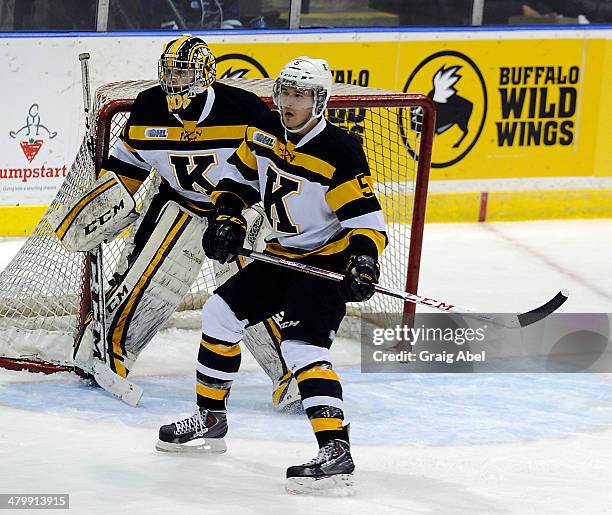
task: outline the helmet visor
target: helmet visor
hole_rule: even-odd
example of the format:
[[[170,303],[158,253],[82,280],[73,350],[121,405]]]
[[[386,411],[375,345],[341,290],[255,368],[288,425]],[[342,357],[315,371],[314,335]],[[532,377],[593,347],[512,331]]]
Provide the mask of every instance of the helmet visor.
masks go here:
[[[314,96],[314,90],[311,88],[305,88],[293,87],[277,81],[274,86],[274,90],[273,92],[275,104],[280,108],[289,108],[297,110],[307,110],[312,111],[315,99]]]

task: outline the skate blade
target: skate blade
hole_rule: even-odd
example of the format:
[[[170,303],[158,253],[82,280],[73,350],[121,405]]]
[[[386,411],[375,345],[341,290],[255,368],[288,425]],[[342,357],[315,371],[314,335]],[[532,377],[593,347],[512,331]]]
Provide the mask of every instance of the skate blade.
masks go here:
[[[208,439],[199,439],[189,442],[183,444],[171,443],[158,440],[155,447],[159,452],[206,454],[221,454],[227,452],[227,446],[223,438]]]
[[[291,494],[302,494],[338,497],[351,496],[355,494],[354,485],[354,474],[338,474],[331,476],[326,476],[318,478],[306,477],[293,477],[287,478],[286,491]]]

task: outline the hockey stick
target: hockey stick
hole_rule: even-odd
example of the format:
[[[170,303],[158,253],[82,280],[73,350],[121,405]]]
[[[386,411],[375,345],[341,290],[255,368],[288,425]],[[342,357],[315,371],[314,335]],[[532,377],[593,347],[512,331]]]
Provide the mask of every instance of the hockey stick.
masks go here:
[[[86,363],[76,362],[76,355],[82,339],[78,340],[75,349],[75,361],[77,365],[93,375],[97,384],[110,393],[132,406],[137,405],[143,393],[142,388],[113,372],[108,365],[108,355],[106,345],[106,311],[104,290],[103,261],[102,245],[91,251],[89,264],[91,304],[92,311],[91,330],[93,341],[93,357]],[[95,152],[92,125],[91,100],[89,72],[89,53],[80,53],[79,58],[81,64],[83,95],[86,133],[86,143],[93,161],[95,162]]]
[[[431,298],[388,288],[376,284],[374,288],[376,292],[409,302],[434,308],[444,312],[460,314],[506,327],[515,328],[528,326],[546,317],[558,309],[567,299],[569,295],[568,290],[563,290],[558,293],[546,303],[530,311],[516,315],[488,315],[479,313],[475,311]],[[330,271],[295,261],[272,255],[258,252],[243,248],[234,249],[237,254],[260,261],[309,274],[315,276],[337,282],[343,282],[344,274]]]

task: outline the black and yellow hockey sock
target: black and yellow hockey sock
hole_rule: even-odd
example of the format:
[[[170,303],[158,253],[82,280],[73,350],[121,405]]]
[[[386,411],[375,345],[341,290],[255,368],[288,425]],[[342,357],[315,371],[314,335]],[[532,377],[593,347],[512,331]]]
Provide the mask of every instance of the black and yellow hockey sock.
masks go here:
[[[226,402],[233,380],[239,369],[241,360],[241,350],[238,342],[227,342],[202,334],[201,344],[199,349],[196,373],[197,382],[196,387],[197,405],[213,411],[222,411],[226,409]]]
[[[347,432],[343,426],[344,416],[342,405],[342,388],[337,374],[328,363],[317,363],[299,371],[295,374],[302,399],[302,403],[309,418],[320,448],[332,439],[347,439]]]

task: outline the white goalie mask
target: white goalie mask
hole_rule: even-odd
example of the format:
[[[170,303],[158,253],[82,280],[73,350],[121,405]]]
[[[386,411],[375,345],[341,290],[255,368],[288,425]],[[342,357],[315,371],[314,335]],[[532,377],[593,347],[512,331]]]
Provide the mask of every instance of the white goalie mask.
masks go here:
[[[273,86],[273,101],[278,108],[293,106],[302,109],[311,108],[311,117],[299,127],[290,129],[283,123],[286,129],[291,132],[298,132],[313,119],[322,116],[331,94],[332,84],[332,75],[327,61],[323,59],[315,59],[304,56],[300,56],[289,62],[281,71]],[[294,88],[309,94],[302,96],[301,105],[296,105],[295,98],[291,99],[283,93],[283,88]]]

